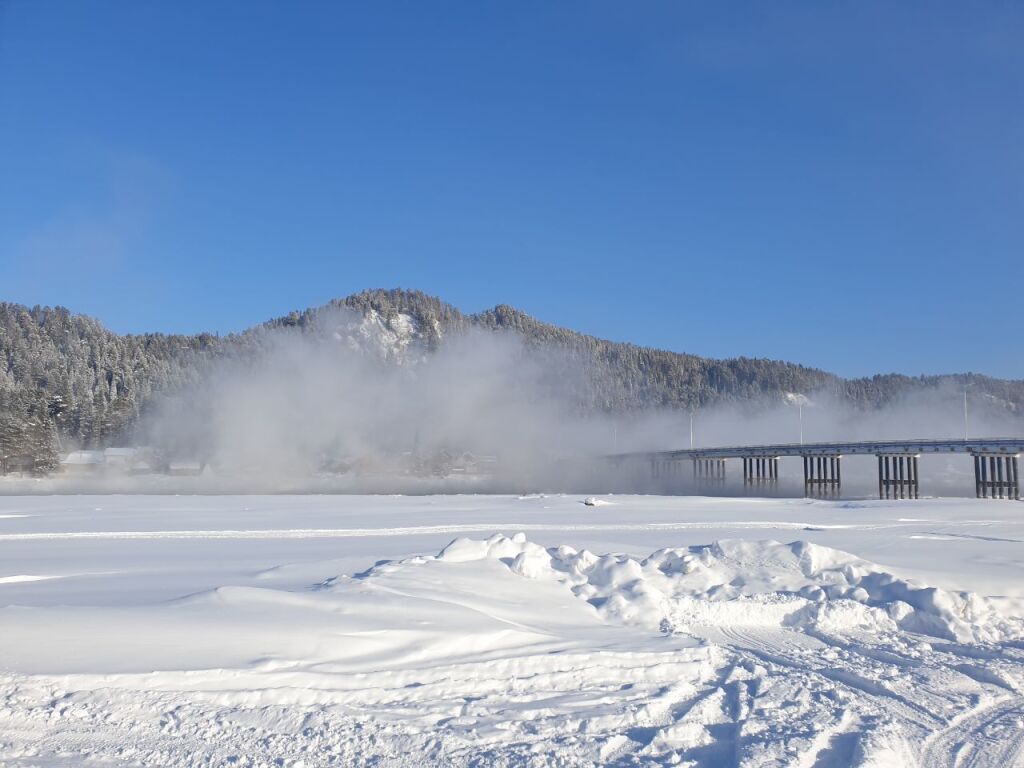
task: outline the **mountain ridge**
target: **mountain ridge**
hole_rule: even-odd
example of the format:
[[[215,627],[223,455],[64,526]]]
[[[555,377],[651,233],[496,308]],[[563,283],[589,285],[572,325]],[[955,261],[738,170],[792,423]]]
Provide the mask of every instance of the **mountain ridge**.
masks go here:
[[[513,334],[529,349],[546,351],[552,386],[564,386],[564,371],[572,364],[571,399],[577,411],[613,413],[652,409],[689,410],[727,403],[753,408],[784,402],[790,394],[826,394],[857,408],[877,408],[915,392],[970,389],[986,398],[987,405],[1006,415],[1024,413],[1024,381],[999,379],[971,373],[911,377],[892,373],[849,380],[816,368],[780,360],[742,357],[718,359],[607,340],[544,322],[505,303],[471,315],[421,290],[369,289],[314,307],[295,311],[233,334],[116,334],[96,319],[62,308],[0,303],[0,472],[8,468],[10,456],[26,454],[42,456],[32,466],[40,471],[52,470],[57,446],[75,445],[92,446],[129,439],[132,427],[161,397],[200,382],[212,363],[224,358],[258,351],[266,333],[282,329],[312,332],[331,312],[350,313],[364,324],[334,331],[365,343],[389,342],[378,349],[399,363],[406,354],[427,355],[439,349],[449,337],[469,331]]]

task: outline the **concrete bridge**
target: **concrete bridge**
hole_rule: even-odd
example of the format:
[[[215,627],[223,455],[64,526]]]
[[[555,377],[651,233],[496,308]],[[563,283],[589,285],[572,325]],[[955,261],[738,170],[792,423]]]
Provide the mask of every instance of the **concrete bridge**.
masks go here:
[[[922,454],[968,454],[973,460],[977,498],[1020,499],[1019,457],[1024,451],[1024,438],[979,438],[975,439],[944,439],[814,443],[721,447],[624,454],[608,457],[613,460],[636,460],[649,462],[653,478],[682,474],[687,463],[691,463],[694,482],[700,485],[725,485],[727,460],[742,461],[744,486],[772,486],[778,483],[780,457],[802,458],[805,496],[838,496],[841,488],[843,456],[875,455],[878,463],[878,490],[880,498],[918,498],[920,492],[918,462]]]

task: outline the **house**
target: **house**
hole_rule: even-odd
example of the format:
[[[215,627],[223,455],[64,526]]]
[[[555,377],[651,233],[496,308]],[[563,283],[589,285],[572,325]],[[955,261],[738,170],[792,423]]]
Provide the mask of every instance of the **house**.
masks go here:
[[[23,454],[6,456],[0,467],[3,471],[3,474],[12,473],[19,473],[23,475],[26,473],[32,473],[36,470],[35,460],[31,455]]]
[[[475,473],[477,462],[475,455],[471,451],[466,451],[449,462],[449,470],[451,474],[471,474]]]
[[[134,452],[128,464],[128,469],[131,474],[147,474],[154,473],[161,469],[163,465],[156,451],[151,448],[139,448],[134,450]]]
[[[475,475],[489,475],[495,472],[497,465],[497,457],[485,455],[478,456],[469,451],[465,451],[451,462],[451,473],[456,474]]]
[[[176,460],[170,462],[168,466],[168,474],[178,476],[201,475],[205,467],[205,463],[195,460]]]
[[[111,447],[103,450],[105,468],[126,471],[130,470],[138,450],[134,448],[120,447]]]
[[[61,470],[68,473],[81,474],[95,473],[105,466],[104,452],[95,450],[80,450],[68,453],[60,462]]]

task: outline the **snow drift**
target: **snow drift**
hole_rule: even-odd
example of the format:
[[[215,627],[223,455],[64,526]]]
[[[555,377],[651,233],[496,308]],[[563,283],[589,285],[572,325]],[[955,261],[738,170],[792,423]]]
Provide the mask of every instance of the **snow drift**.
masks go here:
[[[569,586],[574,594],[590,603],[607,619],[674,632],[685,632],[693,625],[741,624],[831,630],[907,631],[962,642],[991,642],[1021,636],[1021,622],[1003,617],[985,598],[968,592],[953,592],[902,579],[873,564],[842,551],[804,541],[785,544],[774,541],[722,540],[706,546],[658,550],[643,560],[619,554],[598,555],[566,546],[546,548],[531,542],[521,532],[511,537],[496,535],[486,540],[456,539],[436,557],[442,562],[494,559],[506,561],[513,572],[527,578],[556,580]]]

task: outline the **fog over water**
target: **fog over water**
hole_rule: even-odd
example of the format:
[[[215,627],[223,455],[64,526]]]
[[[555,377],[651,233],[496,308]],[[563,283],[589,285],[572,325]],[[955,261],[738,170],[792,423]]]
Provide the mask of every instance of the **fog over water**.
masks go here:
[[[634,464],[616,472],[596,457],[627,452],[685,448],[694,447],[791,443],[816,441],[964,437],[963,392],[935,389],[873,411],[855,410],[823,393],[802,393],[785,402],[714,406],[690,412],[663,410],[610,414],[587,413],[579,404],[588,379],[582,363],[558,351],[527,347],[518,336],[470,329],[432,344],[416,333],[396,334],[368,326],[362,314],[340,309],[321,314],[312,329],[280,328],[263,332],[245,354],[218,364],[200,386],[160,402],[140,423],[138,440],[169,460],[202,464],[200,476],[102,475],[5,483],[8,490],[181,492],[487,492],[693,492],[689,465],[673,479],[652,479],[648,464]],[[973,470],[966,455],[922,457],[922,493],[973,494]],[[1024,435],[1024,420],[996,402],[968,402],[968,433],[972,436]],[[843,466],[844,494],[867,495],[877,488],[874,457],[848,457]],[[802,493],[800,460],[782,459],[779,494]],[[727,492],[743,479],[739,462],[729,462]]]

